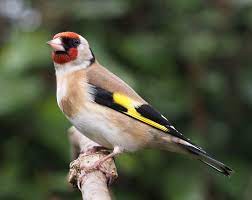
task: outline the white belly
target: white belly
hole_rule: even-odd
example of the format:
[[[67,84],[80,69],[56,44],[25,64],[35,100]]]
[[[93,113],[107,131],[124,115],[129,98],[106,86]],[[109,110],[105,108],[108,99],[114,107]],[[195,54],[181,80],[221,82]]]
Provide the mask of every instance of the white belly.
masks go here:
[[[111,127],[109,123],[105,118],[100,115],[85,111],[76,116],[70,120],[77,129],[83,134],[95,142],[99,144],[108,148],[113,149],[114,144],[113,146],[110,136],[113,135],[118,135],[119,131],[115,127]]]
[[[115,146],[119,146],[122,149],[126,151],[133,151],[138,150],[139,146],[134,139],[131,134],[126,131],[124,127],[115,125],[115,121],[111,122],[109,118],[109,114],[112,110],[103,107],[92,103],[88,103],[89,105],[83,111],[73,118],[69,119],[76,128],[83,134],[87,137],[99,144],[107,148],[113,149]]]

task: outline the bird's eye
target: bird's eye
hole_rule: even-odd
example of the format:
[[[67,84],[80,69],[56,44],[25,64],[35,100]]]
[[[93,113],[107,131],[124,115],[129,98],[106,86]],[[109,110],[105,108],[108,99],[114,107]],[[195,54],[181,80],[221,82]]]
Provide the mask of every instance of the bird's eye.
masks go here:
[[[80,43],[80,39],[76,38],[70,38],[64,37],[66,38],[62,38],[63,43],[64,45],[64,49],[65,47],[66,51],[70,48],[75,48],[79,46],[81,42]]]
[[[78,46],[80,44],[80,40],[78,39],[73,39],[73,41],[72,41],[74,46]]]

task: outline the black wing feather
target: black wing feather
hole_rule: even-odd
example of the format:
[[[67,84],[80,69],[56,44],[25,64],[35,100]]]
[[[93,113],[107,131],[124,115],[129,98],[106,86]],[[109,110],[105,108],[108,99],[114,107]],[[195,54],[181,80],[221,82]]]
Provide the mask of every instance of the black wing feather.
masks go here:
[[[191,141],[180,133],[180,132],[176,130],[168,120],[164,117],[163,117],[161,113],[160,113],[155,109],[151,106],[147,104],[144,104],[137,108],[136,109],[142,116],[152,120],[153,121],[162,125],[163,125],[169,129],[169,134],[173,135],[174,136],[184,140],[190,143],[191,143]]]
[[[106,106],[120,112],[127,112],[127,108],[124,107],[118,104],[113,101],[113,93],[110,92],[105,90],[99,87],[95,86],[93,87],[95,92],[94,95],[94,101],[99,104],[105,106]]]
[[[160,113],[151,106],[148,104],[144,104],[140,106],[135,108],[138,113],[142,116],[155,122],[166,127],[168,129],[168,133],[176,137],[191,143],[191,141],[180,133],[180,132],[176,130],[166,118],[161,115],[163,114]],[[95,86],[93,86],[94,92],[94,101],[99,104],[110,108],[119,112],[123,113],[127,112],[127,108],[124,107],[114,102],[113,97],[113,93],[106,90],[102,88]]]

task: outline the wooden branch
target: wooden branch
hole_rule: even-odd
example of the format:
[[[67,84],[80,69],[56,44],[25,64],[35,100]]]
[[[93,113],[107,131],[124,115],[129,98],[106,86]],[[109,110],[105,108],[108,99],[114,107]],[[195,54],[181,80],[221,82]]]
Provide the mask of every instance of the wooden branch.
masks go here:
[[[74,161],[70,163],[70,168],[68,181],[74,186],[79,186],[78,187],[82,194],[82,198],[86,200],[110,200],[111,198],[108,187],[118,176],[115,164],[113,159],[110,159],[103,163],[99,170],[86,171],[85,168],[91,166],[98,160],[105,157],[109,152],[96,143],[92,141],[79,132],[76,128],[72,127],[68,131],[69,135],[69,139],[72,147],[72,154]]]

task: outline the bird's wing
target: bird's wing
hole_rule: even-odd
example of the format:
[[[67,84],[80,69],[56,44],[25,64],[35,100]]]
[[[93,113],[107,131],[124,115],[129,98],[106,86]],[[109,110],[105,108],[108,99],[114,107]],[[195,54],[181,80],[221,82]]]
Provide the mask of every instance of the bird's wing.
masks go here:
[[[161,114],[139,96],[134,90],[115,75],[95,62],[94,64],[87,69],[87,81],[90,86],[90,90],[88,90],[93,97],[93,101],[98,104],[112,109],[115,111],[122,113],[139,121],[180,139],[185,141],[188,143],[178,142],[177,144],[181,145],[182,148],[198,159],[220,172],[224,174],[229,176],[233,170],[228,167],[222,163],[212,158],[201,148],[193,143],[174,128],[168,120]]]
[[[125,82],[102,66],[96,61],[96,62],[89,67],[86,72],[87,80],[90,85],[93,89],[91,90],[94,97],[94,101],[99,104],[105,106],[122,113],[162,131],[170,134],[176,137],[191,143],[192,142],[175,129],[167,119],[150,105],[143,99],[129,86]]]
[[[90,85],[90,93],[93,97],[94,102],[103,106],[105,106],[122,113],[126,115],[142,122],[169,134],[188,142],[187,144],[182,143],[178,143],[181,147],[195,157],[211,167],[227,176],[230,176],[232,172],[231,168],[209,156],[205,151],[198,146],[194,144],[180,133],[170,124],[168,120],[152,107],[148,104],[144,103],[140,103],[123,94],[119,92],[110,92],[97,86]],[[168,143],[169,147],[171,145]]]
[[[93,85],[97,86],[106,90],[113,93],[114,92],[119,92],[131,98],[132,99],[141,103],[146,103],[146,101],[139,96],[133,89],[122,80],[102,66],[96,61],[96,62],[86,69],[86,74],[88,82],[89,83]]]

